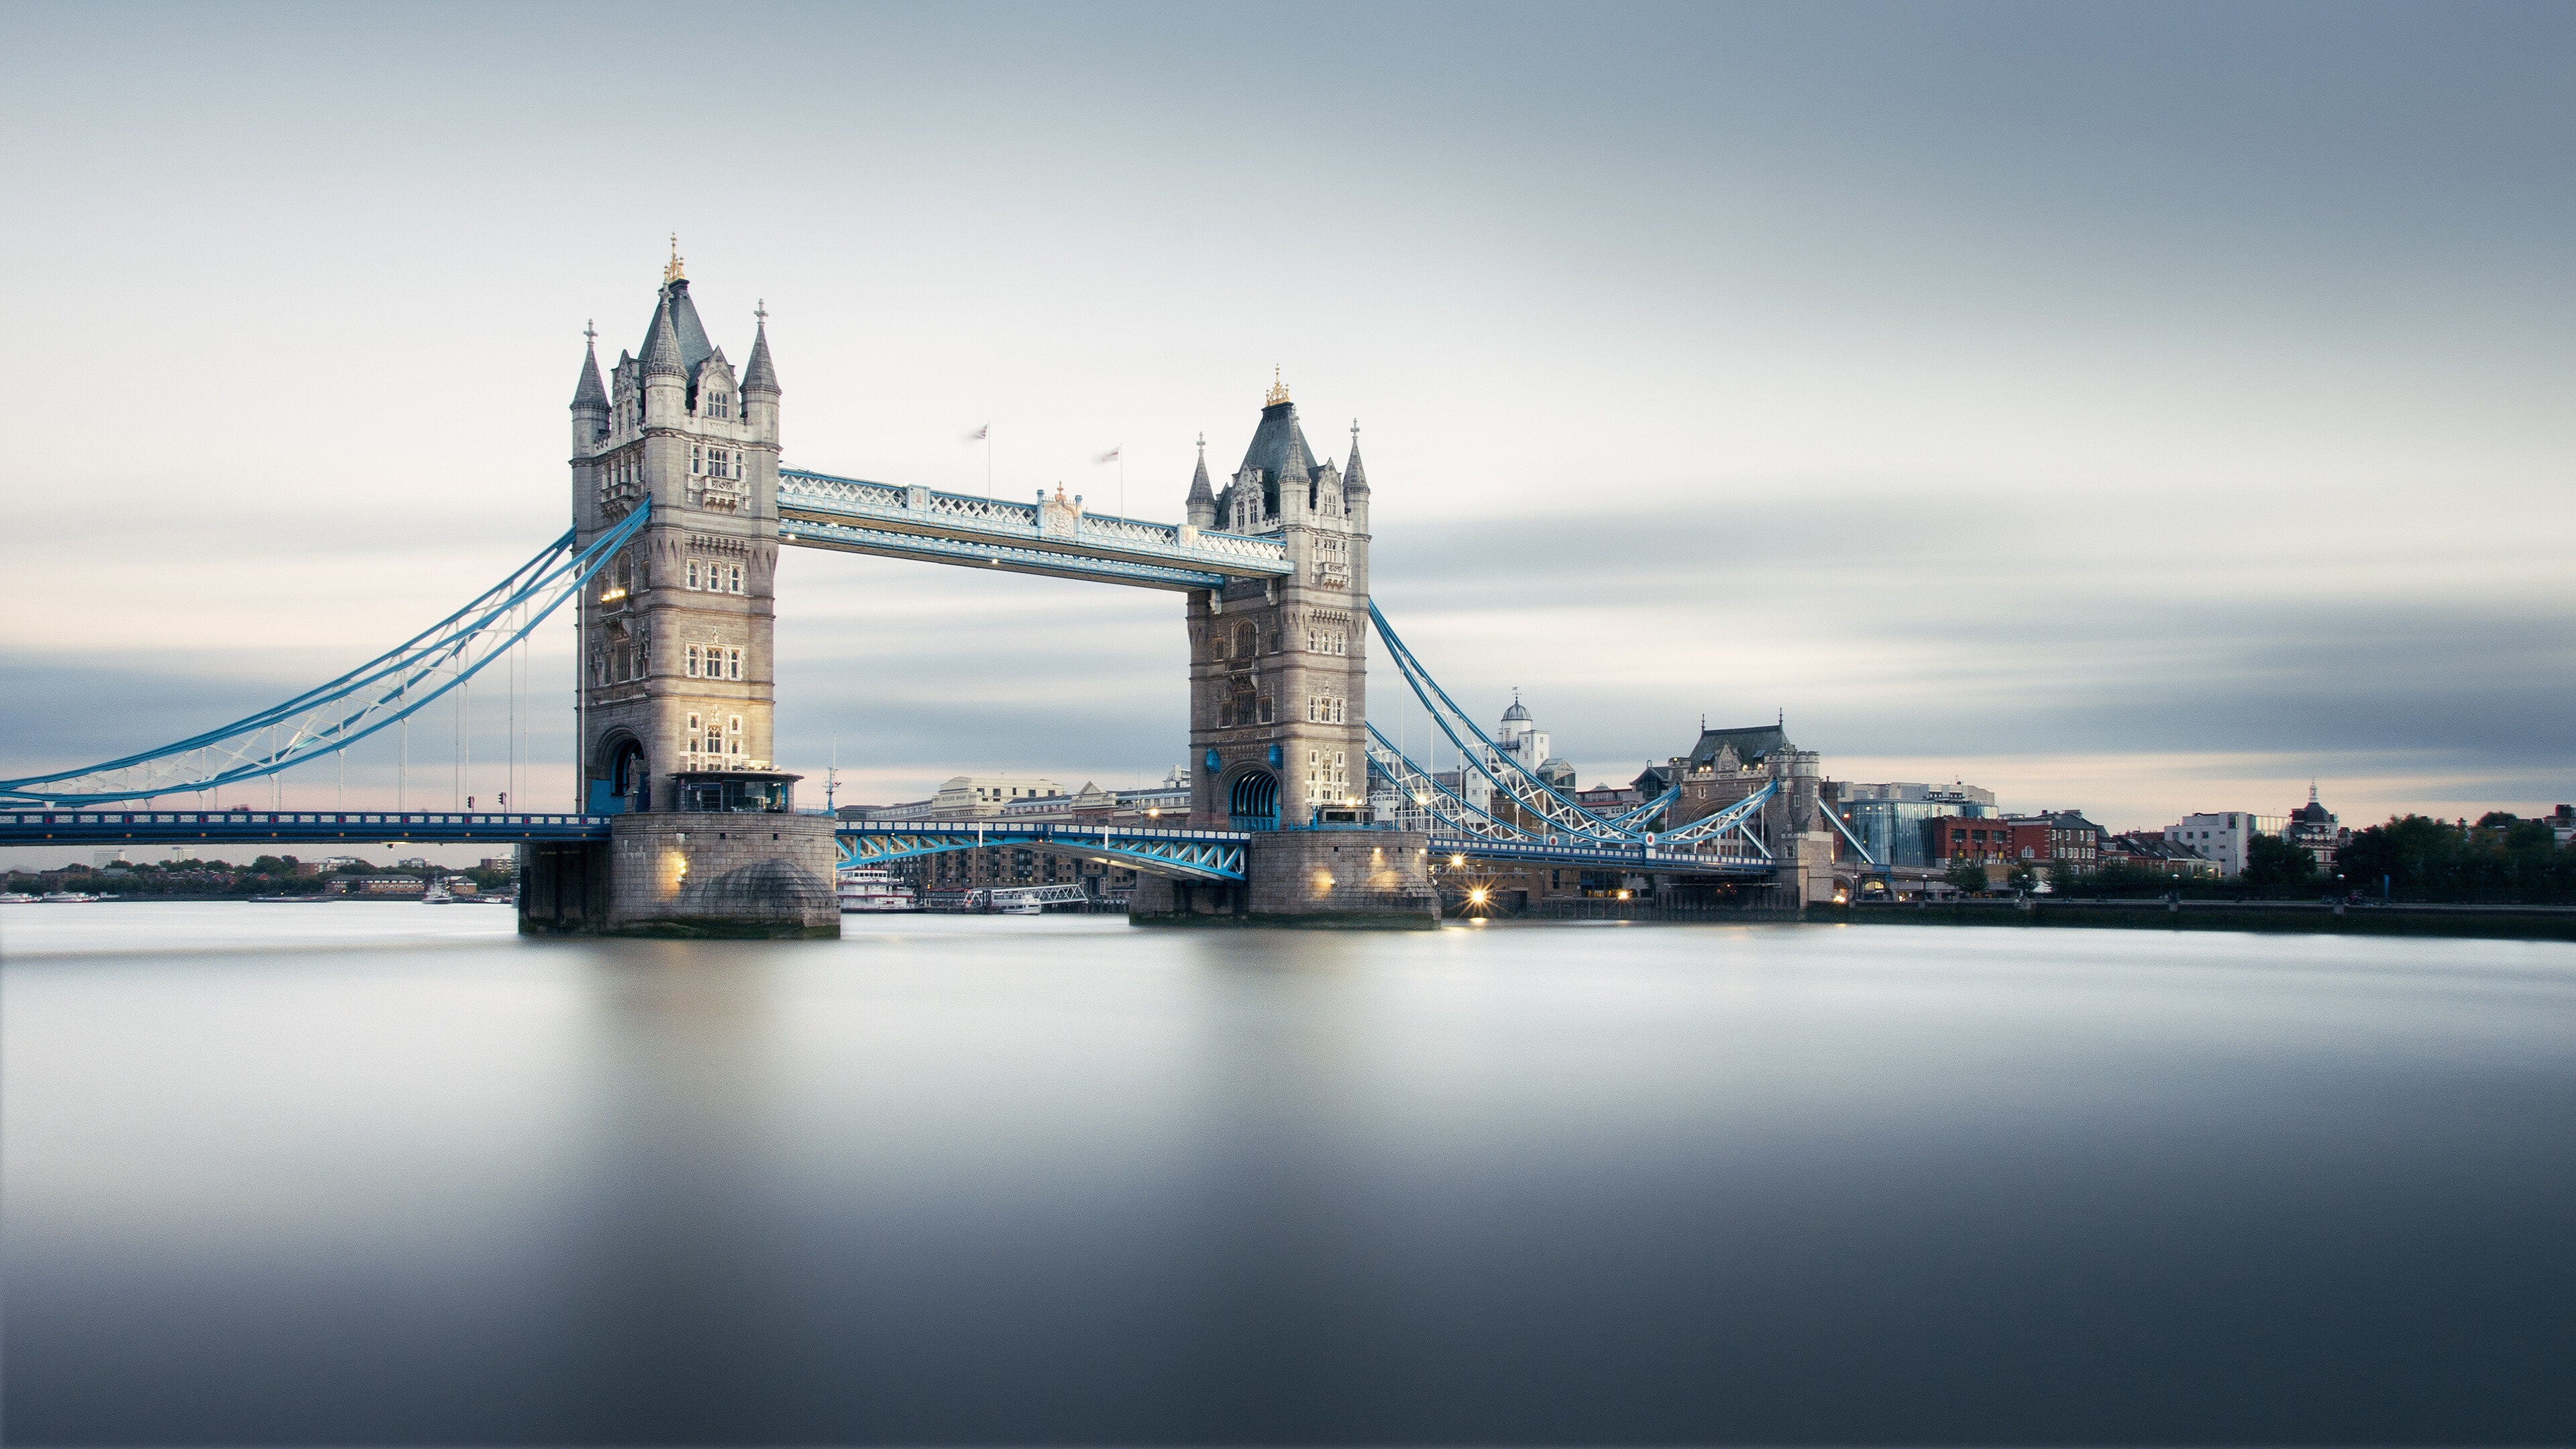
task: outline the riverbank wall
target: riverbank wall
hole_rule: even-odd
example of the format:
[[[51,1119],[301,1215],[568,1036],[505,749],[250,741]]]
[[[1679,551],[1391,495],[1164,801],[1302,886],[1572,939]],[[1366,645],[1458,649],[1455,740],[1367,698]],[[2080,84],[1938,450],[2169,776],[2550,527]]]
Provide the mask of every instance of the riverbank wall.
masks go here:
[[[2576,940],[2576,908],[2544,906],[2409,904],[2339,906],[2315,901],[2097,901],[2036,899],[1959,902],[1934,905],[1864,905],[1810,910],[1807,920],[1856,924],[1983,926],[1987,927],[2242,931],[2288,933],[2558,940]]]

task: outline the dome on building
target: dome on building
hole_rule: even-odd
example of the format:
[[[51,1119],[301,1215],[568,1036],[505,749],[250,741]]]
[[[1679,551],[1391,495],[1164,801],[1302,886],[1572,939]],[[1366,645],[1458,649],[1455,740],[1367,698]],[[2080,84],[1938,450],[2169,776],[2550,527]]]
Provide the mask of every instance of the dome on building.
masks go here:
[[[1532,717],[1515,692],[1515,699],[1502,717],[1503,723],[1530,722]]]

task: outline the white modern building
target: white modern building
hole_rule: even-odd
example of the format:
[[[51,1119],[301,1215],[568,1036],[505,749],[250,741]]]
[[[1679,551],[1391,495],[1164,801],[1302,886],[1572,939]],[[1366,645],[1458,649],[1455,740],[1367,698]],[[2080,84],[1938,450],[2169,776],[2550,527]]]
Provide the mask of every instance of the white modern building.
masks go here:
[[[2162,832],[2165,839],[2188,847],[2217,863],[2222,877],[2240,876],[2249,860],[2251,839],[2256,835],[2283,835],[2290,821],[2287,815],[2259,815],[2243,812],[2214,812],[2190,815]]]

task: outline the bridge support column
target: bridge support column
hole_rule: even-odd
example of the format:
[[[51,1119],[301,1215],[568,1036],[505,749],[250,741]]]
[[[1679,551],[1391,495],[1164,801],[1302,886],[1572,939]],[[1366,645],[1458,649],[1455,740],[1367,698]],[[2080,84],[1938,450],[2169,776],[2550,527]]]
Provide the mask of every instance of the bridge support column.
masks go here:
[[[1439,922],[1438,899],[1427,874],[1427,835],[1375,830],[1294,830],[1254,834],[1246,849],[1246,881],[1216,885],[1146,876],[1131,901],[1131,921],[1140,924],[1205,924],[1345,928],[1435,929]]]
[[[522,897],[521,932],[701,938],[791,939],[839,937],[840,915],[833,881],[836,856],[831,819],[766,813],[641,813],[616,817],[606,845],[531,847]]]
[[[604,842],[532,842],[519,846],[517,897],[521,935],[594,935],[604,930],[609,889],[608,872],[609,849]]]

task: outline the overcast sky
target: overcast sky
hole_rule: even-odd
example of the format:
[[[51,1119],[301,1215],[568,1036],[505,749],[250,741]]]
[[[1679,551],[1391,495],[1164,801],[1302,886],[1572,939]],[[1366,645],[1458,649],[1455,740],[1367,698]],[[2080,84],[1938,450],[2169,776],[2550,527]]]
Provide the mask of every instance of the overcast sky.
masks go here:
[[[1968,780],[2015,808],[2082,807],[2113,828],[2159,827],[2186,810],[2287,810],[2314,776],[2347,822],[2576,800],[2568,534],[2576,372],[2576,8],[2346,5],[1465,7],[11,7],[8,415],[7,774],[75,764],[178,737],[293,692],[397,641],[499,576],[565,526],[567,412],[588,318],[609,357],[640,340],[673,230],[712,334],[739,360],[766,299],[791,464],[982,492],[987,458],[963,436],[992,424],[994,492],[1081,491],[1138,516],[1176,519],[1201,430],[1218,474],[1238,461],[1276,364],[1319,447],[1342,455],[1358,418],[1375,493],[1375,598],[1457,698],[1491,720],[1517,687],[1588,785],[1688,748],[1698,726],[1773,719],[1844,779]],[[780,572],[779,755],[818,777],[837,742],[844,803],[916,798],[960,770],[1150,781],[1186,752],[1180,596],[791,550]],[[568,625],[539,661],[531,805],[569,798]],[[506,690],[477,689],[476,794],[499,790]],[[453,747],[426,723],[413,738],[413,800],[447,801]],[[390,750],[351,763],[346,789],[391,803]],[[314,765],[286,781],[290,803],[327,804],[338,776]],[[1372,695],[1383,724],[1400,682],[1381,665]]]

